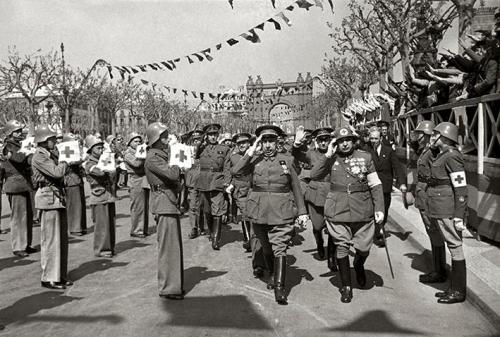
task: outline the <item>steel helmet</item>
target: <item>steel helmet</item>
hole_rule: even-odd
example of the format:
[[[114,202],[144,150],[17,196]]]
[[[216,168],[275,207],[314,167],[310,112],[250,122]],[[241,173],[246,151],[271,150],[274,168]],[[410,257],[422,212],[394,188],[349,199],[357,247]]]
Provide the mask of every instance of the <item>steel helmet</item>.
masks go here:
[[[49,138],[58,136],[57,135],[57,133],[53,130],[51,130],[48,126],[44,125],[42,125],[35,130],[34,135],[34,142],[37,144],[48,140]]]
[[[62,141],[64,142],[68,141],[72,141],[77,140],[77,138],[75,134],[71,133],[65,133],[64,135],[63,133]]]
[[[453,142],[458,143],[458,128],[455,124],[448,122],[443,122],[439,124],[434,128],[434,131],[439,133],[442,136],[453,141]]]
[[[24,126],[19,121],[15,120],[10,120],[5,124],[4,129],[4,135],[7,137],[11,135],[14,131],[22,130]]]
[[[110,135],[106,137],[106,141],[109,145],[110,144],[117,138],[113,135]]]
[[[87,148],[87,152],[88,154],[95,145],[104,144],[102,140],[99,138],[93,135],[89,135],[85,138],[84,142],[85,146]]]
[[[127,138],[126,145],[128,146],[132,140],[136,138],[140,138],[142,142],[142,137],[139,133],[133,132],[129,134]]]
[[[424,120],[420,122],[414,130],[414,131],[418,132],[417,131],[423,132],[423,133],[428,135],[432,135],[435,125],[432,121],[428,120]]]
[[[146,132],[147,141],[147,145],[151,146],[152,145],[160,139],[161,134],[163,134],[168,129],[167,125],[164,124],[160,122],[154,122],[147,127]]]

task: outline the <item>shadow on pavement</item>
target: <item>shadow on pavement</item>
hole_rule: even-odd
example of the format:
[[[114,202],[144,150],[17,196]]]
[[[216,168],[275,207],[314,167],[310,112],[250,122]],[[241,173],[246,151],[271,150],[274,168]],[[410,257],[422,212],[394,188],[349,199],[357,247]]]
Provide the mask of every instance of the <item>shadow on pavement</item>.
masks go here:
[[[222,232],[221,247],[225,246],[225,245],[240,241],[243,242],[243,236],[242,231],[237,228],[235,229],[228,225],[224,226],[223,227]]]
[[[125,321],[125,318],[121,316],[113,314],[109,314],[107,315],[98,315],[94,316],[84,315],[77,315],[73,316],[65,315],[38,315],[30,317],[25,320],[27,322],[35,322],[39,321],[44,322],[57,322],[80,323],[93,323],[97,322],[104,321],[110,324],[119,324]]]
[[[393,235],[400,239],[402,241],[406,241],[408,238],[412,233],[412,231],[407,231],[403,233],[395,231],[387,231],[388,237]]]
[[[423,335],[427,335],[427,333],[417,330],[410,329],[400,326],[395,322],[393,320],[388,313],[382,310],[373,310],[364,313],[355,320],[350,323],[337,327],[326,328],[327,331],[350,332],[377,333],[399,335],[410,335],[414,334]]]
[[[9,268],[14,267],[27,265],[36,262],[36,260],[31,260],[24,258],[23,258],[16,256],[12,256],[12,257],[0,259],[0,271]]]
[[[286,277],[286,290],[287,288],[289,293],[293,288],[301,283],[303,279],[310,281],[314,280],[314,277],[305,269],[298,268],[298,267],[293,265],[298,260],[294,256],[290,255],[291,256],[287,256],[287,265],[288,265]]]
[[[136,240],[128,240],[117,243],[115,247],[115,252],[118,254],[130,249],[150,246],[150,244],[144,243],[140,241]]]
[[[73,281],[79,280],[88,275],[101,271],[116,267],[121,267],[125,266],[129,264],[129,262],[113,262],[108,259],[97,259],[99,260],[94,260],[83,263],[75,269],[71,270],[68,274],[68,278]]]
[[[227,328],[245,330],[271,330],[272,328],[269,324],[255,309],[251,302],[244,295],[231,295],[227,296],[199,297],[187,297],[182,301],[162,300],[163,309],[169,315],[163,324],[167,326],[185,326],[196,327]]]
[[[7,325],[18,321],[25,322],[30,319],[28,317],[42,310],[54,308],[72,301],[82,299],[82,297],[75,297],[64,295],[64,292],[52,291],[48,291],[46,292],[40,293],[28,296],[19,300],[10,306],[0,310],[0,315],[2,322],[2,324]]]
[[[366,277],[366,285],[362,288],[357,285],[355,272],[353,268],[351,268],[351,272],[352,288],[355,289],[361,289],[366,290],[371,289],[374,287],[382,287],[384,284],[383,278],[371,270],[365,269]],[[339,289],[341,288],[341,282],[340,277],[334,276],[329,280],[332,285]]]
[[[205,280],[212,278],[221,276],[227,273],[227,271],[210,271],[205,267],[196,266],[198,267],[190,267],[184,271],[184,290],[188,293],[198,284]]]
[[[419,271],[423,273],[427,273],[431,271],[432,265],[432,252],[429,250],[424,250],[421,254],[413,253],[407,253],[403,255],[411,259],[411,267],[415,270]],[[425,283],[427,284],[420,283],[421,284],[432,287],[438,290],[443,290],[447,289],[448,283],[447,282],[443,283]],[[418,282],[418,278],[416,281]]]

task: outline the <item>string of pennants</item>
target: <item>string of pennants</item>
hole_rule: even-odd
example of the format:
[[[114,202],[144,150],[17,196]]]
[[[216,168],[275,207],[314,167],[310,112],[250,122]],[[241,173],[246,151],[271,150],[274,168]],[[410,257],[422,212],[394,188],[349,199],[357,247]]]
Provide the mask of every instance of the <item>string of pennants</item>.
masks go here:
[[[321,0],[314,0],[316,6],[321,7],[323,10],[323,1]],[[234,0],[228,0],[228,2],[230,5],[233,10],[234,8]],[[333,13],[333,0],[328,0],[328,2]],[[275,0],[271,0],[271,5],[272,3],[273,8],[276,8],[275,2],[277,1]],[[304,4],[304,6],[308,6],[306,5]],[[308,10],[308,7],[307,8]]]
[[[213,53],[221,50],[222,48],[231,47],[242,41],[246,40],[252,43],[260,43],[259,30],[263,32],[265,27],[271,26],[276,30],[282,30],[283,21],[288,27],[292,26],[291,20],[285,15],[284,11],[280,11],[279,13],[256,25],[247,31],[229,39],[223,42],[218,43],[213,47],[206,48],[194,53],[189,54],[182,57],[177,57],[172,59],[145,64],[136,65],[132,66],[128,65],[120,65],[122,66],[108,64],[107,67],[110,78],[113,79],[113,72],[118,72],[123,80],[128,75],[133,75],[140,72],[159,71],[174,71],[180,63],[192,64],[196,62],[202,62],[206,60],[210,62],[213,61]],[[294,3],[286,7],[285,11],[292,11],[296,8],[301,8],[309,11],[310,7],[317,6],[323,10],[323,0],[313,0],[314,4],[304,0],[296,0]],[[331,6],[333,11],[333,4],[328,0]]]

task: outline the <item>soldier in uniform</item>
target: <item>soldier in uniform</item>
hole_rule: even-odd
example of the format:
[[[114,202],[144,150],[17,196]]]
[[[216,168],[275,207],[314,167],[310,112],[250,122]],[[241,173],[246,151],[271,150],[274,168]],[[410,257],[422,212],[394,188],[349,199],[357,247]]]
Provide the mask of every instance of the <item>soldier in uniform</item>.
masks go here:
[[[273,276],[270,286],[274,287],[275,299],[278,304],[287,304],[287,293],[285,288],[286,272],[286,253],[293,230],[293,223],[297,219],[300,224],[304,226],[308,220],[307,212],[300,187],[300,183],[293,164],[293,159],[289,156],[277,152],[277,139],[283,132],[279,127],[272,125],[264,125],[256,129],[257,140],[233,168],[233,173],[237,175],[252,173],[252,187],[248,195],[246,205],[246,213],[252,223],[253,229],[262,247],[263,253],[268,270]],[[257,148],[261,148],[260,154],[257,154]]]
[[[356,273],[356,280],[361,287],[366,286],[366,277],[364,265],[373,242],[374,228],[374,222],[381,223],[384,217],[384,203],[382,185],[375,168],[371,155],[367,152],[354,149],[354,143],[357,137],[350,129],[344,127],[335,131],[334,138],[330,144],[326,153],[311,170],[311,179],[320,179],[330,172],[330,188],[324,207],[327,228],[337,247],[336,254],[341,281],[341,302],[346,303],[351,302],[353,296],[350,272],[349,251],[352,245],[356,251],[353,265]]]
[[[36,188],[35,199],[35,204],[37,209],[41,210],[41,263],[42,269],[41,286],[52,289],[63,289],[73,284],[67,277],[68,249],[68,231],[67,216],[65,207],[64,186],[64,177],[68,167],[68,163],[63,163],[57,164],[50,154],[56,143],[56,133],[45,126],[37,128],[34,135],[37,146],[36,151],[32,159],[33,183]]]
[[[69,230],[72,235],[81,236],[87,234],[86,207],[86,202],[83,177],[84,175],[84,170],[82,167],[80,160],[69,165],[64,177],[66,207],[67,213],[71,215],[68,219],[68,224]],[[62,142],[77,140],[76,136],[70,132],[63,135]]]
[[[189,206],[189,216],[191,227],[191,231],[188,236],[191,240],[201,235],[205,235],[205,232],[203,224],[203,214],[201,213],[200,196],[200,192],[196,189],[196,185],[199,178],[200,172],[199,160],[195,159],[192,167],[185,172],[185,184],[187,189]],[[194,130],[188,133],[188,144],[195,147],[199,146],[203,138],[203,130]]]
[[[11,209],[10,223],[13,254],[20,257],[25,257],[30,253],[36,252],[36,249],[31,247],[32,239],[33,215],[33,207],[31,195],[32,190],[31,175],[31,156],[20,152],[22,136],[23,125],[16,120],[12,120],[7,122],[4,128],[4,133],[6,137],[5,143],[3,148],[5,179],[3,187],[9,201]]]
[[[222,217],[226,214],[228,206],[224,197],[224,190],[229,184],[231,178],[229,170],[229,156],[231,149],[227,146],[218,144],[217,140],[221,127],[219,124],[211,124],[204,127],[205,141],[199,145],[195,152],[195,159],[199,159],[200,169],[200,175],[196,186],[201,194],[201,202],[203,205],[206,222],[210,233],[210,238],[213,250],[219,250],[222,233]]]
[[[176,166],[170,166],[168,152],[169,146],[168,127],[164,124],[157,122],[149,125],[146,131],[149,149],[145,163],[145,172],[151,188],[151,212],[157,216],[158,263],[158,280],[159,296],[166,299],[183,300],[185,292],[183,286],[183,255],[180,222],[180,212],[177,201],[180,184],[180,169]]]
[[[136,158],[136,152],[137,148],[142,142],[142,137],[138,133],[132,132],[128,137],[126,145],[127,147],[123,155],[126,172],[130,186],[130,199],[131,203],[130,207],[131,221],[130,236],[142,238],[146,237],[148,229],[148,219],[149,221],[148,206],[146,203],[148,190],[143,187],[143,179],[145,175],[144,167],[145,159]]]
[[[305,197],[305,201],[308,212],[312,222],[314,236],[316,243],[318,256],[322,261],[325,257],[323,230],[325,228],[324,213],[324,207],[327,195],[330,190],[330,177],[329,172],[319,179],[310,179],[310,177],[306,178]],[[305,148],[303,142],[306,141],[304,129],[300,127],[296,130],[296,134],[292,150],[292,156],[300,162],[305,164],[311,168],[324,156],[332,139],[333,129],[328,127],[320,128],[313,131],[312,136],[316,144],[316,148],[312,149]],[[332,237],[328,234],[327,261],[328,268],[333,271],[337,271],[335,259],[335,253],[336,249]]]
[[[100,257],[106,257],[110,258],[114,255],[115,241],[115,223],[116,219],[115,198],[113,192],[113,180],[109,172],[104,172],[97,166],[99,159],[103,152],[103,141],[92,135],[88,135],[85,140],[85,145],[88,150],[89,156],[85,164],[85,170],[91,191],[89,203],[93,208],[94,220],[94,243],[93,247],[95,256]]]
[[[467,205],[467,187],[463,155],[457,150],[458,138],[458,129],[456,125],[448,122],[439,123],[434,129],[431,141],[431,147],[440,152],[430,160],[430,177],[427,186],[428,210],[428,216],[436,222],[451,255],[452,264],[450,289],[436,293],[439,303],[449,304],[463,302],[466,298],[466,266],[461,233],[465,228],[464,222]]]

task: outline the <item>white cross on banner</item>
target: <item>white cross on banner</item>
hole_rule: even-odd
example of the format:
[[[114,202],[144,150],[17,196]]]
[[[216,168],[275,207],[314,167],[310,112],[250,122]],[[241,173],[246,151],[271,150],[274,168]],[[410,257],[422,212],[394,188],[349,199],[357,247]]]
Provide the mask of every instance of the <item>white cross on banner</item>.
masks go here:
[[[27,138],[21,141],[21,147],[19,151],[20,152],[27,154],[32,154],[34,153],[36,148],[36,144],[34,142],[34,137],[27,137]]]
[[[112,172],[116,171],[115,158],[115,154],[110,152],[103,152],[99,159],[99,161],[96,167],[105,172]]]
[[[138,159],[146,159],[146,149],[147,145],[145,144],[141,144],[137,146],[135,156]]]
[[[77,162],[81,160],[81,154],[79,144],[77,140],[72,140],[74,141],[61,142],[63,143],[57,144],[57,148],[59,153],[59,162],[64,162],[68,163]]]
[[[169,164],[173,166],[173,165],[177,166],[181,168],[190,169],[193,163],[193,147],[181,143],[177,143],[170,146],[170,160]]]

